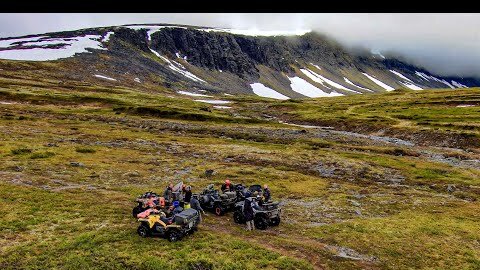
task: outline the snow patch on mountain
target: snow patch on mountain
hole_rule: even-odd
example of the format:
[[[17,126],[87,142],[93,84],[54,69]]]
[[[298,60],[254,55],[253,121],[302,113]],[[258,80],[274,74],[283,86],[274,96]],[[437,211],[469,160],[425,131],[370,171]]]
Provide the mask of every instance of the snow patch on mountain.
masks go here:
[[[388,91],[391,91],[396,90],[394,88],[373,77],[374,76],[371,76],[366,73],[361,73],[363,74],[372,81],[383,88]]]
[[[360,86],[355,84],[348,79],[349,78],[344,77],[345,82],[351,85],[356,87],[367,91],[374,92],[373,90],[366,88]]]
[[[422,90],[424,89],[412,83],[404,82],[399,82],[404,85],[408,88],[414,90]]]
[[[112,81],[117,81],[116,79],[102,75],[96,74],[92,75],[98,78],[104,79]]]
[[[225,106],[217,105],[212,107],[215,107],[213,108],[222,109],[228,109],[233,108],[229,106]]]
[[[291,83],[290,85],[293,91],[294,91],[308,97],[329,97],[338,96],[342,96],[344,95],[333,91],[331,93],[327,93],[316,87],[305,80],[299,77],[291,77],[293,78],[288,77]]]
[[[107,33],[103,39],[102,38],[102,42],[108,42],[112,34],[113,36],[114,32],[107,32]]]
[[[137,76],[134,80],[135,82],[140,83],[142,82],[140,80]]]
[[[401,78],[410,82],[414,82],[413,81],[406,77],[402,74],[396,71],[392,70],[389,71]]]
[[[35,61],[48,61],[71,57],[78,53],[92,53],[88,49],[105,50],[107,49],[102,46],[100,35],[88,35],[69,38],[50,38],[41,40],[41,38],[17,39],[8,41],[3,41],[1,46],[3,50],[0,49],[0,59]],[[21,48],[9,49],[14,43],[19,44]],[[47,45],[55,45],[59,48],[53,48],[43,47]],[[29,47],[24,47],[25,44]]]
[[[359,94],[361,94],[362,93],[348,88],[324,77],[321,75],[316,73],[311,70],[300,69],[305,74],[311,73],[313,75],[321,80],[322,80],[329,85],[335,88],[352,92]]]
[[[250,85],[254,93],[259,96],[264,97],[278,99],[285,100],[290,98],[286,96],[268,87],[267,87],[261,83],[254,83]]]
[[[468,86],[464,85],[453,80],[452,79],[451,83],[458,88],[468,88]]]
[[[455,88],[454,86],[447,81],[443,79],[436,78],[436,77],[425,74],[426,73],[416,71],[415,74],[420,77],[428,81],[432,80],[435,81],[442,83],[448,86],[453,89]]]
[[[213,104],[226,104],[231,103],[231,101],[219,100],[208,100],[200,99],[198,100],[194,100],[194,101],[206,103]]]
[[[177,91],[177,93],[190,96],[203,97],[211,97],[213,96],[203,94],[193,93],[185,91]]]
[[[168,67],[174,71],[181,74],[190,79],[195,81],[199,81],[205,83],[207,82],[198,77],[192,73],[186,70],[184,66],[179,63],[172,60],[172,61],[165,57],[159,54],[159,53],[152,49],[150,49],[150,51],[163,60],[169,64]]]
[[[325,85],[323,80],[313,74],[312,74],[310,70],[301,69],[299,70],[312,80],[318,83],[320,83],[320,84],[328,89],[332,89],[330,87]]]

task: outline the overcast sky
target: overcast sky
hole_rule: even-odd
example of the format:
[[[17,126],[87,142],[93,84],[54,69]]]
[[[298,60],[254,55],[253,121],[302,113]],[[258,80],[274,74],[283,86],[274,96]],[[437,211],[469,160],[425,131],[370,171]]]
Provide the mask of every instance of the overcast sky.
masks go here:
[[[329,35],[348,46],[361,46],[385,53],[390,51],[403,56],[413,62],[441,75],[472,76],[480,77],[480,14],[316,14],[237,14],[231,13],[223,14],[96,14],[0,14],[0,37],[16,36],[56,31],[73,30],[82,28],[137,23],[172,23],[236,28],[243,29],[256,28],[262,30],[297,30],[310,29]]]

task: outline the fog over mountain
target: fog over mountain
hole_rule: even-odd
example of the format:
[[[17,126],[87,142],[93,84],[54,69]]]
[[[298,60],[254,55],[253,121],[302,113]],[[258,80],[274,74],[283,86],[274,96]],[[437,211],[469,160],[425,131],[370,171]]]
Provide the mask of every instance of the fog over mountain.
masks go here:
[[[453,76],[469,76],[480,77],[480,49],[477,45],[480,41],[480,14],[474,14],[309,14],[176,14],[169,14],[0,14],[0,37],[16,36],[49,32],[70,30],[91,27],[137,23],[169,23],[245,29],[272,30],[302,30],[309,29],[329,35],[348,47],[363,47],[386,54],[391,54],[400,57],[440,75]]]

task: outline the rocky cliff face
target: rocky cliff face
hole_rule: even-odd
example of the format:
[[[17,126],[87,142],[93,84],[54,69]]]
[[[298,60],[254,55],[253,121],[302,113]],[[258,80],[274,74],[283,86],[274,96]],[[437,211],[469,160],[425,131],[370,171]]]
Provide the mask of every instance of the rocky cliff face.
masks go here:
[[[385,58],[381,55],[367,54],[359,55],[349,52],[336,42],[318,33],[309,33],[299,36],[252,36],[235,34],[228,30],[166,25],[130,25],[124,26],[97,28],[66,32],[54,33],[11,39],[0,39],[0,58],[7,59],[63,62],[76,67],[75,78],[85,77],[90,81],[92,74],[101,72],[115,78],[118,84],[126,83],[131,84],[132,80],[139,81],[173,89],[194,88],[217,92],[258,94],[265,96],[265,92],[273,92],[290,97],[311,97],[358,94],[385,91],[401,88],[408,88],[416,90],[431,88],[452,88],[478,86],[480,82],[474,78],[445,78],[434,75],[423,69],[396,59]],[[39,52],[44,52],[48,57],[38,57]],[[55,50],[62,53],[57,58]],[[66,51],[76,49],[69,55]]]

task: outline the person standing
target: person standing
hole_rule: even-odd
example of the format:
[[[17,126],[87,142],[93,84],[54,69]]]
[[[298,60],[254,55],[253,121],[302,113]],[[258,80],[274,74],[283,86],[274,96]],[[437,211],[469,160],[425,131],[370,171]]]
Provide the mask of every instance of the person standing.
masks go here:
[[[202,215],[203,213],[205,216],[205,213],[203,209],[200,204],[199,200],[198,199],[198,194],[193,194],[191,199],[190,200],[190,207],[193,209],[197,210],[199,213],[199,222],[202,222]],[[201,212],[202,214],[200,214]]]
[[[167,201],[170,206],[173,200],[173,185],[171,182],[167,187],[165,191],[164,190],[164,194],[163,198],[164,196],[166,203]]]
[[[244,205],[243,209],[243,213],[245,218],[247,228],[246,226],[246,231],[250,231],[254,229],[254,223],[253,218],[254,220],[254,214],[252,205],[252,201],[251,194],[249,193],[247,193],[245,197]]]
[[[265,183],[263,192],[264,200],[265,202],[269,202],[271,198],[271,194],[270,189],[269,190],[267,183],[266,185]]]

